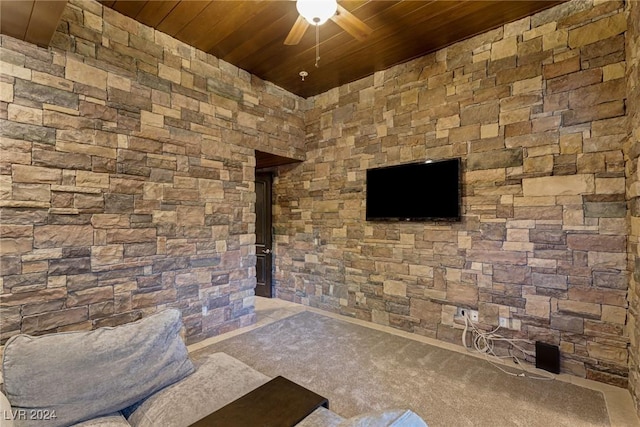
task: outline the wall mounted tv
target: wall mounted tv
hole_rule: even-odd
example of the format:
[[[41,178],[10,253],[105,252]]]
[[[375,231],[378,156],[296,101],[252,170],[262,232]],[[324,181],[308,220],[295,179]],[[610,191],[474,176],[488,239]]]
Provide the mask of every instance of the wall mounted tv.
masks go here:
[[[430,161],[369,169],[366,172],[366,221],[461,221],[461,161],[459,157],[440,161]]]

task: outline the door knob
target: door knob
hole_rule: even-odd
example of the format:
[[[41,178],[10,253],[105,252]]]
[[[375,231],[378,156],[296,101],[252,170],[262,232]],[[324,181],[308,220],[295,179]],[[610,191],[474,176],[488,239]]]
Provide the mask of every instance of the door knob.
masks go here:
[[[261,251],[263,252],[262,253],[266,254],[270,254],[272,251],[269,249],[265,249]]]

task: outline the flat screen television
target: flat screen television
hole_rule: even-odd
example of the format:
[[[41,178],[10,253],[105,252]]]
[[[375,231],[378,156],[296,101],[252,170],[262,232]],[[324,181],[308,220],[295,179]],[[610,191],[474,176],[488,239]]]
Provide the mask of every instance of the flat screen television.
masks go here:
[[[366,221],[461,221],[461,182],[460,178],[461,164],[460,158],[454,158],[440,161],[430,161],[369,169],[366,172]]]

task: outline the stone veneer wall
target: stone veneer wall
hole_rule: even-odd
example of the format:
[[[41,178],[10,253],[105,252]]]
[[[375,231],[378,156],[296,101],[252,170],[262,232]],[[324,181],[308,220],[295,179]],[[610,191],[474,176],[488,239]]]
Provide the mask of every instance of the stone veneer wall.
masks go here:
[[[169,305],[182,310],[189,342],[254,322],[255,269],[254,148],[304,160],[304,100],[92,1],[77,0],[69,2],[49,50],[3,36],[0,40],[0,104],[1,134],[0,189],[2,293],[0,297],[1,341],[20,332],[34,334],[92,328],[129,322]]]
[[[629,385],[639,415],[640,413],[640,3],[636,1],[631,1],[627,3],[628,12],[627,59],[628,114],[630,125],[629,138],[625,150],[627,165],[627,196],[630,220],[629,245],[629,258],[628,262],[630,272],[629,295],[628,334],[631,342],[629,354]]]
[[[625,62],[625,36],[627,21],[624,2],[571,1],[420,58],[314,97],[314,106],[307,114],[307,162],[281,170],[275,182],[276,206],[276,276],[277,296],[450,342],[460,343],[461,327],[454,319],[456,307],[478,308],[481,324],[496,326],[500,316],[510,318],[513,329],[505,334],[553,343],[561,348],[562,371],[626,387],[628,375],[628,338],[626,332],[628,273],[624,143],[627,137]],[[463,220],[459,223],[385,223],[365,221],[365,173],[367,168],[458,156],[463,158]],[[417,199],[423,183],[415,183]]]

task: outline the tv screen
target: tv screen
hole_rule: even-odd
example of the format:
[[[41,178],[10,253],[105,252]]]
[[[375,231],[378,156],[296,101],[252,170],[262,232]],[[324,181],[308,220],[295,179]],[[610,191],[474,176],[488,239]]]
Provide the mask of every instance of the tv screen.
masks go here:
[[[460,158],[438,161],[432,161],[369,169],[366,174],[366,221],[387,221],[391,220],[408,221],[423,221],[436,220],[459,221],[461,217],[460,208],[461,195],[460,182]]]

